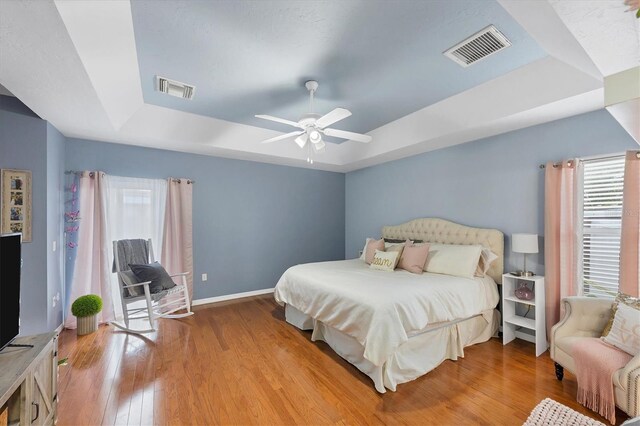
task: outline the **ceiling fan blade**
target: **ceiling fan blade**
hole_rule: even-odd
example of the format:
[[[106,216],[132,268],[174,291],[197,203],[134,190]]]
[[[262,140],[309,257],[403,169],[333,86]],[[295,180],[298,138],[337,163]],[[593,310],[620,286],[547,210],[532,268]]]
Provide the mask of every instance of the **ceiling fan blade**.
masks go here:
[[[263,144],[268,143],[274,142],[290,138],[296,136],[298,136],[306,132],[302,131],[295,131],[293,132],[292,132],[281,135],[262,141]]]
[[[301,148],[302,148],[306,145],[308,137],[308,136],[305,131],[304,133],[299,136],[295,139],[295,143]]]
[[[341,130],[332,129],[324,129],[324,133],[328,136],[336,137],[345,139],[352,140],[364,143],[368,143],[372,140],[372,136],[352,132]]]
[[[322,140],[318,142],[311,145],[313,146],[315,152],[319,152],[325,149],[325,144]]]
[[[348,110],[343,108],[337,108],[335,109],[316,120],[315,125],[321,129],[333,124],[348,117],[353,114]]]
[[[256,118],[277,122],[282,124],[286,124],[291,126],[299,128],[303,128],[299,123],[292,121],[272,116],[268,115],[255,115]]]

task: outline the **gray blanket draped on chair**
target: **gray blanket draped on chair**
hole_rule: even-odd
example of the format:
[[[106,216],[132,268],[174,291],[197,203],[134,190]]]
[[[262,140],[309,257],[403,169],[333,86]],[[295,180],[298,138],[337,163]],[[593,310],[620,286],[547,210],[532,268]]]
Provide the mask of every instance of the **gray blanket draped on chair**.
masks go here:
[[[117,272],[116,263],[116,258],[120,259],[119,265],[120,271],[126,271],[130,270],[129,264],[149,264],[149,252],[146,239],[131,239],[129,240],[121,240],[117,241],[117,246],[118,254],[114,258],[112,272]]]

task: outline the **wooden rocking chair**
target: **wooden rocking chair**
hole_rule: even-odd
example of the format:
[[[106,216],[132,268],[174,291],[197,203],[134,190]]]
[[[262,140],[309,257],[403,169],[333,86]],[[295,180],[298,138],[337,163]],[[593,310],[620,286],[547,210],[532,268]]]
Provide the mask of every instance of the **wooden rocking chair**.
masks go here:
[[[173,279],[180,276],[181,281],[176,286],[158,293],[151,293],[149,285],[152,281],[140,282],[129,268],[129,263],[144,263],[149,264],[155,262],[151,239],[147,240],[127,240],[113,241],[114,265],[114,270],[117,274],[120,287],[120,294],[124,319],[124,323],[116,321],[111,324],[127,332],[140,334],[154,332],[156,328],[155,321],[159,318],[181,318],[193,315],[190,304],[190,300],[186,278],[189,272],[184,272],[169,276]],[[129,323],[133,320],[142,320],[149,321],[149,328],[140,330],[131,328]],[[145,306],[141,307],[139,303],[133,307],[129,306],[145,300]],[[132,253],[132,247],[140,248],[137,253]],[[123,253],[119,248],[119,242],[123,243],[120,248],[126,251],[123,258]],[[186,313],[175,313],[181,310],[186,310]],[[136,262],[130,262],[133,258]]]

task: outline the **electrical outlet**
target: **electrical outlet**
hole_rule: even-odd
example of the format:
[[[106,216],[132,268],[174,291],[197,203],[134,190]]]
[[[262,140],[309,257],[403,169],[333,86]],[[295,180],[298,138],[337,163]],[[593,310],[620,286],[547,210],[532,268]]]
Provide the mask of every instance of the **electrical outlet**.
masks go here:
[[[56,252],[57,248],[57,241],[54,240],[52,244],[52,251],[55,252]]]
[[[208,280],[208,277],[207,273],[203,273],[202,276],[202,281],[204,282]]]

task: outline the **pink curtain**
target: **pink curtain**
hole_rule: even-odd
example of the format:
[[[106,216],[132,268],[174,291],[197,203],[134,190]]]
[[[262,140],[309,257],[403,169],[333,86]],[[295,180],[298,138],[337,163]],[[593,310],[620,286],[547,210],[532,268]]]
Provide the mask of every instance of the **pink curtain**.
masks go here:
[[[169,178],[166,203],[161,263],[170,274],[189,272],[187,283],[191,300],[193,297],[193,248],[192,225],[192,194],[193,184],[191,180],[180,178]]]
[[[624,179],[623,206],[620,263],[620,281],[619,288],[620,292],[636,297],[640,296],[640,151],[628,151],[626,155]]]
[[[76,328],[76,319],[71,313],[71,305],[78,297],[89,294],[95,294],[101,297],[103,301],[103,311],[97,316],[100,324],[114,320],[114,314],[112,302],[108,253],[108,242],[106,238],[106,221],[104,173],[100,172],[85,172],[80,176],[79,187],[79,216],[78,243],[71,289],[69,308],[64,324],[65,328]]]
[[[546,164],[545,181],[545,268],[546,322],[547,336],[550,336],[551,327],[560,320],[562,313],[561,298],[578,294],[578,253],[577,234],[579,230],[578,222],[578,213],[579,173],[576,169],[579,161],[571,160],[555,165],[550,162]]]

